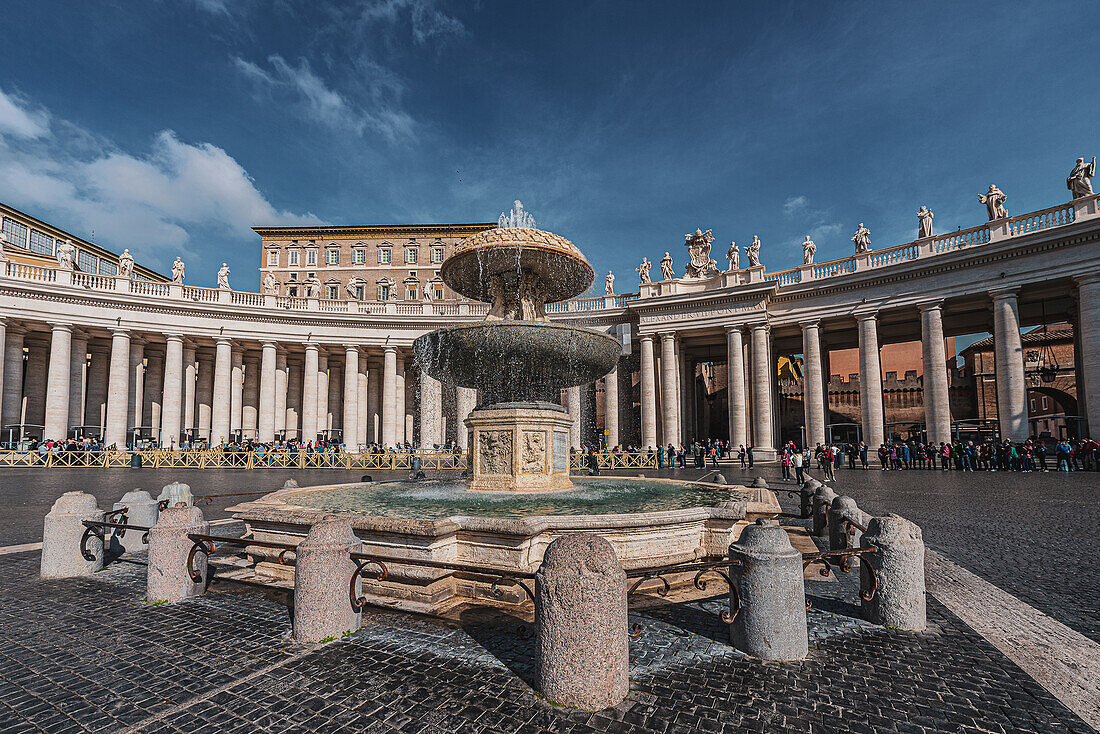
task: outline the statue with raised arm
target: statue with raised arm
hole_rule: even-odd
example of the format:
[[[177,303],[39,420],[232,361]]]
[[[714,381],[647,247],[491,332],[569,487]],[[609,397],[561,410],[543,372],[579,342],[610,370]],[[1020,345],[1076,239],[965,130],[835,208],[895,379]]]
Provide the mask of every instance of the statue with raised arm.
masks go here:
[[[118,275],[126,277],[132,277],[134,264],[134,259],[127,248],[123,252],[119,257],[118,264]]]
[[[1005,218],[1009,216],[1007,211],[1004,205],[1007,199],[1006,195],[998,188],[994,184],[990,184],[989,191],[985,194],[978,197],[979,202],[986,205],[989,221]]]
[[[673,259],[667,250],[660,262],[663,280],[671,280],[675,277],[673,269]]]
[[[229,281],[228,278],[231,272],[227,264],[223,262],[221,267],[218,272],[217,279],[217,284],[219,289],[230,289]]]
[[[932,221],[935,214],[925,206],[921,206],[918,212],[918,219],[919,223],[918,232],[918,239],[928,238],[933,236],[933,232]]]
[[[642,284],[646,284],[651,282],[650,275],[650,271],[652,263],[644,256],[642,262],[636,270],[639,275],[641,285]]]
[[[816,245],[812,240],[809,235],[806,235],[802,245],[804,261],[804,265],[808,265],[813,264],[816,251]]]
[[[185,274],[185,267],[183,262],[180,257],[177,257],[174,262],[171,269],[172,279],[172,283],[181,284],[184,282]]]
[[[750,267],[762,267],[759,256],[761,245],[761,243],[757,235],[754,235],[751,244],[746,249],[746,253]]]
[[[731,242],[727,252],[728,268],[727,272],[731,272],[739,270],[739,258],[740,252],[738,247],[735,242]]]
[[[870,232],[868,228],[867,229],[862,221],[850,240],[855,244],[855,250],[856,254],[865,253],[871,251],[870,238]]]
[[[1073,199],[1094,195],[1090,179],[1095,175],[1096,163],[1096,159],[1094,155],[1090,163],[1086,164],[1083,158],[1077,158],[1075,167],[1067,178],[1067,188],[1071,191]]]
[[[277,295],[278,291],[278,284],[273,273],[269,272],[264,276],[263,287],[263,291],[265,295]]]
[[[610,269],[605,279],[605,295],[614,295],[614,283],[615,277],[612,271]]]
[[[70,242],[72,241],[67,239],[63,242],[57,244],[56,257],[59,268],[64,269],[73,270],[75,267],[76,247]]]

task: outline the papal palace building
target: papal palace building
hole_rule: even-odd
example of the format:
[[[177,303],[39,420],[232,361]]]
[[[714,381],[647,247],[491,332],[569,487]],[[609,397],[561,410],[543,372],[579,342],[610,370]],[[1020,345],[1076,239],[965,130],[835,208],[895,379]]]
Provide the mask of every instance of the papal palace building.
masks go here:
[[[488,305],[455,298],[438,279],[439,265],[459,239],[495,224],[287,228],[259,226],[261,292],[193,286],[136,266],[131,276],[118,274],[118,256],[9,207],[3,207],[4,259],[0,264],[2,425],[8,442],[27,436],[54,438],[88,432],[120,447],[138,435],[173,446],[188,438],[222,440],[329,437],[354,446],[465,444],[462,421],[477,402],[473,391],[428,383],[411,354],[412,341],[429,330],[485,318]],[[639,283],[619,272],[625,293],[578,299],[548,307],[550,318],[614,334],[623,344],[618,368],[596,384],[567,390],[563,400],[573,418],[572,444],[655,446],[710,434],[770,455],[790,431],[781,425],[780,403],[799,385],[798,437],[812,446],[830,436],[831,353],[857,355],[856,394],[858,435],[875,447],[887,437],[882,350],[890,345],[919,344],[920,430],[925,440],[946,441],[963,417],[951,394],[955,356],[952,336],[991,332],[982,365],[984,410],[1002,438],[1021,440],[1029,436],[1029,388],[1042,370],[1025,344],[1034,328],[1060,323],[1075,363],[1059,367],[1073,383],[1081,432],[1100,429],[1100,215],[1095,194],[1067,197],[1063,188],[1054,207],[1012,217],[975,207],[975,226],[828,261],[769,271],[764,265],[708,271],[704,277],[686,277],[681,264],[670,278]],[[719,406],[700,397],[720,370],[727,396]],[[77,248],[72,267],[57,261],[55,243],[69,241]],[[683,264],[685,248],[654,244],[652,261],[669,249]],[[188,263],[191,273],[216,264]],[[770,262],[766,242],[759,258]]]

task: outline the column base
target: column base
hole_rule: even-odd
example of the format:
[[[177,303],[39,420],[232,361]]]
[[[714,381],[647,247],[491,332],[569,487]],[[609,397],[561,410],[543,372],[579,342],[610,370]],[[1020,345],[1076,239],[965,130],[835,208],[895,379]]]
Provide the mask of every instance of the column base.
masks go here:
[[[574,486],[569,478],[569,437],[571,418],[561,405],[539,402],[535,403],[503,403],[473,410],[465,421],[471,457],[471,465],[468,489],[478,491],[542,492],[569,489]]]

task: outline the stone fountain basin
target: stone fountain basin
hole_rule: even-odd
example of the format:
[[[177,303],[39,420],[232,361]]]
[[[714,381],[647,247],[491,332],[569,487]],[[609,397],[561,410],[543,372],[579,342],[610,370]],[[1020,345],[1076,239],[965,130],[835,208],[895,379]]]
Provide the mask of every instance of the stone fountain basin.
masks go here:
[[[471,239],[479,240],[476,245],[467,249],[456,248],[456,252],[441,265],[441,277],[455,291],[479,301],[492,302],[492,295],[489,290],[490,275],[508,271],[533,273],[538,276],[545,290],[546,302],[566,300],[582,292],[594,281],[594,271],[577,248],[563,238],[551,233],[527,229],[489,230]],[[495,234],[490,241],[481,241]]]
[[[509,571],[536,572],[548,544],[565,533],[592,532],[609,540],[627,571],[724,556],[747,524],[778,515],[781,506],[771,490],[705,483],[647,479],[680,486],[715,487],[734,499],[717,506],[619,514],[549,515],[512,518],[461,515],[431,519],[401,518],[335,513],[299,504],[301,495],[362,487],[360,483],[279,490],[254,501],[242,503],[227,509],[245,523],[247,537],[296,545],[319,519],[336,514],[348,519],[366,554],[392,559],[427,560]],[[416,612],[440,614],[469,602],[523,603],[525,596],[520,588],[502,582],[503,600],[490,593],[491,577],[397,562],[388,561],[389,579],[380,582],[364,577],[363,588],[369,602]],[[293,580],[293,566],[277,563],[278,550],[250,547],[246,551],[260,579],[283,585]],[[691,575],[672,583],[691,584]]]
[[[613,336],[580,327],[529,321],[495,320],[440,329],[416,338],[413,347],[419,364],[435,379],[464,387],[482,389],[485,404],[507,401],[542,400],[557,404],[561,398],[556,393],[562,388],[594,382],[614,368],[622,351],[622,344]]]

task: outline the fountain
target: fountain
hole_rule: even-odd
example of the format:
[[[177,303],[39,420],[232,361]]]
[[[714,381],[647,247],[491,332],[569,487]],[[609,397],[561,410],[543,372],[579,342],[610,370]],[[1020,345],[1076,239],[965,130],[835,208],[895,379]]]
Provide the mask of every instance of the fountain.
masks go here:
[[[415,340],[413,347],[418,363],[429,375],[444,382],[480,390],[481,402],[466,420],[471,458],[468,486],[471,490],[540,491],[569,489],[569,442],[570,418],[558,401],[562,388],[591,383],[613,369],[623,348],[616,338],[582,327],[551,324],[546,314],[546,304],[572,298],[591,286],[595,273],[578,248],[561,236],[529,227],[500,227],[473,235],[460,242],[441,268],[441,278],[457,293],[492,305],[484,322],[438,329]]]

